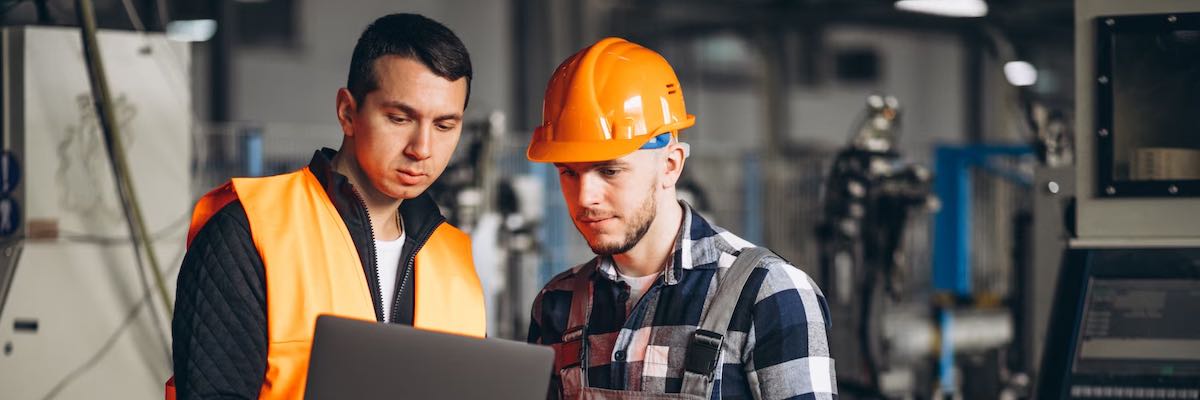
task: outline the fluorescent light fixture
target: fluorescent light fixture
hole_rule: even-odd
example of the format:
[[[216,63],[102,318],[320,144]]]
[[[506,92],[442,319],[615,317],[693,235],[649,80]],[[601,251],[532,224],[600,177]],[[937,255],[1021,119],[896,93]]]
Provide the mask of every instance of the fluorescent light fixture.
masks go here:
[[[197,20],[178,20],[169,22],[166,27],[166,34],[168,39],[176,41],[189,42],[203,42],[212,38],[217,28],[217,24],[215,20],[209,19],[201,19]]]
[[[983,0],[900,0],[895,3],[895,7],[900,10],[921,13],[952,17],[981,17],[987,15],[988,9],[987,3]]]
[[[1038,78],[1038,74],[1036,68],[1030,63],[1023,61],[1011,61],[1004,64],[1004,73],[1009,83],[1015,86],[1030,86],[1036,83]]]

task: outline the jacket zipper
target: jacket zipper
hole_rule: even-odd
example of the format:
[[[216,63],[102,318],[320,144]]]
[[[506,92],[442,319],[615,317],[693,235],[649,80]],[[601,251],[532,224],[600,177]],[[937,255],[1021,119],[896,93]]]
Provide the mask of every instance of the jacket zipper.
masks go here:
[[[375,309],[377,321],[390,323],[390,321],[385,321],[382,309],[387,306],[382,291],[382,280],[379,273],[374,246],[375,240],[372,221],[364,200],[357,190],[351,185],[354,194],[365,212],[368,222],[368,228],[371,239],[371,248],[369,251],[370,261],[378,289],[379,307]],[[393,322],[397,315],[404,288],[412,272],[414,265],[416,256],[428,240],[428,236],[422,235],[422,237],[418,238],[418,242],[409,256],[404,270],[404,274],[400,283],[396,290],[391,307],[391,313]],[[445,221],[443,217],[436,223],[435,228]],[[413,324],[415,324],[415,311]],[[414,309],[415,307],[415,297],[414,299]]]
[[[353,185],[350,185],[353,192],[361,207],[361,209],[364,213],[368,222],[368,230],[371,238],[369,252],[368,250],[369,260],[366,260],[372,268],[369,268],[373,274],[376,281],[379,301],[379,307],[374,307],[377,321],[381,322],[385,322],[383,313],[384,301],[382,291],[382,283],[378,269],[377,258],[375,250],[375,237],[373,229],[373,225],[369,211],[364,200],[361,195]],[[375,293],[371,296],[375,297]]]
[[[397,314],[403,292],[410,275],[414,273],[415,263],[416,256],[428,241],[432,235],[432,231],[427,235],[422,232],[417,232],[419,235],[412,237],[416,238],[417,242],[407,260],[402,278],[397,288],[392,307],[393,320]],[[433,230],[436,231],[437,227],[446,221],[443,216],[437,215],[434,219]],[[414,309],[412,325],[415,326],[415,315],[416,299],[414,295],[413,304]],[[414,291],[415,289],[415,281],[414,283]]]
[[[412,253],[409,256],[404,270],[404,274],[401,281],[398,286],[392,307],[393,320],[397,314],[402,293],[410,275],[414,267],[416,256],[427,241],[428,240],[421,240],[414,248]],[[413,326],[415,326],[415,304],[416,300],[414,295],[414,301]]]

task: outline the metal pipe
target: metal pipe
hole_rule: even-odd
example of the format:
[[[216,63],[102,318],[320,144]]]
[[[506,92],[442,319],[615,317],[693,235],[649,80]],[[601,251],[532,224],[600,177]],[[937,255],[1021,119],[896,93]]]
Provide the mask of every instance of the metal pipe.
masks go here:
[[[997,348],[1013,342],[1013,316],[1006,310],[953,310],[947,312],[947,316],[953,323],[942,333],[943,326],[929,316],[918,314],[914,312],[890,312],[885,315],[883,323],[884,341],[887,345],[889,361],[893,363],[905,363],[933,355],[943,354],[942,342],[948,342],[946,349],[956,354],[975,353]]]

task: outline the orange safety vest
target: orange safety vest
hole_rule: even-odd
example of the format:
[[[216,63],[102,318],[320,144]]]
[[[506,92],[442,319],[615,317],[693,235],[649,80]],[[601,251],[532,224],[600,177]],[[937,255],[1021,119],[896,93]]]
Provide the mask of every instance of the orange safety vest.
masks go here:
[[[267,369],[259,399],[299,399],[303,396],[315,321],[318,315],[325,314],[376,321],[372,297],[362,265],[349,231],[319,181],[307,167],[292,173],[262,178],[237,178],[205,195],[195,206],[188,236],[188,245],[208,220],[230,202],[240,199],[247,215],[254,244],[260,254],[265,268],[268,342]],[[421,329],[479,337],[485,336],[485,314],[482,288],[473,266],[469,236],[447,223],[441,223],[415,257],[414,326]],[[174,400],[173,378],[167,384],[166,399]]]

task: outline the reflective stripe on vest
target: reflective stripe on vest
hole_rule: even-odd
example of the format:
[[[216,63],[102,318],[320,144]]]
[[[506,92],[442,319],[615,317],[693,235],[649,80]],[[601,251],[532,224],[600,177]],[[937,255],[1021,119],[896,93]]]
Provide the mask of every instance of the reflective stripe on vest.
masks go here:
[[[347,228],[320,183],[308,168],[291,173],[263,178],[238,178],[208,193],[197,203],[188,237],[188,246],[204,224],[223,207],[239,198],[247,215],[254,244],[264,263],[267,294],[268,366],[259,399],[300,399],[303,395],[316,316],[324,314],[374,321],[375,315],[370,289],[355,246]],[[472,263],[469,236],[449,224],[441,223],[416,255],[414,270],[414,326],[421,329],[479,337],[485,336],[485,315],[482,289]]]

